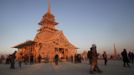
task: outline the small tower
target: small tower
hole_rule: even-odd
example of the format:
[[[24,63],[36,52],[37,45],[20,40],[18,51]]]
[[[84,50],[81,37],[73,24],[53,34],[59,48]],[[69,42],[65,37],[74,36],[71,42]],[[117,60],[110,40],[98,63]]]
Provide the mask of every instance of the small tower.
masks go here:
[[[59,23],[55,22],[55,17],[51,12],[51,7],[50,0],[48,0],[48,10],[42,18],[40,22],[39,21],[39,25],[41,25],[41,29],[40,27],[39,31],[45,30],[43,29],[45,28],[53,30],[56,30],[55,26]]]

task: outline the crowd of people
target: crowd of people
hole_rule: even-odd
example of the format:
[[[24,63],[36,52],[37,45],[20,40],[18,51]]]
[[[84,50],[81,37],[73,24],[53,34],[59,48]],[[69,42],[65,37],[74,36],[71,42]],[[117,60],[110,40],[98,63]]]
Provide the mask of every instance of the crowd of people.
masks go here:
[[[10,64],[10,69],[15,69],[15,67],[16,65],[14,64],[18,63],[18,66],[21,70],[22,64],[23,62],[25,65],[30,64],[34,64],[35,62],[34,63],[34,58],[32,54],[28,55],[26,55],[22,56],[22,53],[17,54],[17,52],[16,50],[14,53],[7,55],[6,59],[5,57],[2,56],[4,55],[1,56],[3,60],[1,60],[1,57],[0,59],[1,63]],[[41,57],[39,54],[38,61],[40,64],[41,62]],[[16,56],[17,55],[17,58]],[[5,59],[3,59],[3,58],[4,58]],[[4,62],[4,60],[5,60],[5,61]]]
[[[93,44],[90,49],[87,53],[87,56],[86,57],[87,59],[83,58],[81,54],[77,54],[68,58],[68,61],[71,61],[73,63],[82,63],[82,60],[88,60],[88,64],[90,65],[89,69],[89,73],[93,74],[96,73],[102,73],[103,71],[99,68],[98,63],[98,57],[101,55],[104,61],[104,65],[106,66],[108,65],[107,63],[109,59],[108,60],[108,56],[105,50],[102,55],[101,53],[100,55],[97,51],[97,48],[95,44]],[[15,69],[15,63],[18,62],[18,65],[20,69],[22,67],[22,63],[26,64],[27,65],[28,63],[31,64],[35,63],[34,60],[32,53],[31,55],[27,55],[23,56],[22,55],[20,52],[19,56],[16,57],[17,50],[16,52],[15,50],[15,52],[7,56],[7,58],[6,58],[2,55],[0,58],[0,63],[3,63],[2,60],[6,60],[5,63],[6,64],[10,64],[10,69]],[[120,54],[122,58],[123,63],[123,67],[130,67],[130,63],[134,63],[134,53],[132,52],[127,52],[126,48],[125,50],[124,48],[123,50]],[[58,54],[55,54],[54,59],[54,61],[55,65],[59,65],[58,64],[60,60],[60,59]],[[38,63],[41,63],[42,62],[42,58],[40,54],[37,59],[38,59]],[[114,57],[110,57],[110,59],[112,58]]]
[[[90,69],[89,73],[90,71],[91,75],[92,73],[97,72],[101,73],[102,72],[98,66],[97,62],[99,54],[98,54],[96,49],[96,45],[93,44],[89,51],[88,50],[87,57],[89,61]],[[124,49],[123,50],[120,55],[121,55],[121,58],[123,62],[123,67],[130,67],[129,63],[132,63],[133,65],[134,59],[134,53],[132,52],[127,53],[127,51],[128,50]],[[104,65],[106,66],[108,61],[108,57],[106,51],[104,51],[104,53],[102,55],[104,61]],[[115,59],[120,59],[116,57]],[[114,57],[110,58],[110,59],[114,59],[112,58]],[[119,55],[118,54],[118,56],[119,56]]]

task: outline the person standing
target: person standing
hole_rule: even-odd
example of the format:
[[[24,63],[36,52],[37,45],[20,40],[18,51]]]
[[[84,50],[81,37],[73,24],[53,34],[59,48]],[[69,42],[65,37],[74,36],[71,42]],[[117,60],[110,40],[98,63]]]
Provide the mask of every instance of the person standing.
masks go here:
[[[18,61],[18,65],[21,70],[22,64],[22,59],[23,61],[22,54],[21,52],[19,55]]]
[[[17,52],[16,55],[16,61],[18,62],[18,66],[21,70],[23,59],[23,57],[21,52]]]
[[[126,67],[126,63],[129,68],[129,61],[127,51],[125,48],[121,53],[123,60],[123,66]]]
[[[133,52],[129,52],[128,55],[130,62],[133,63],[134,57],[134,53]]]
[[[134,53],[132,51],[132,65],[134,62]]]
[[[10,69],[15,69],[15,60],[13,55],[10,55],[9,57],[10,65]]]
[[[30,64],[33,64],[34,62],[34,57],[32,53],[30,56]]]
[[[91,69],[90,67],[90,73],[93,74],[95,72],[101,73],[102,71],[99,69],[97,61],[98,59],[98,55],[97,51],[96,46],[94,43],[91,48],[92,48],[92,54],[91,67],[90,65]]]
[[[107,63],[107,54],[104,50],[103,56],[102,54],[104,60],[104,64],[106,67]]]
[[[57,53],[54,58],[55,64],[56,65],[58,65],[59,57],[59,55]]]
[[[38,63],[41,63],[41,59],[42,59],[41,55],[39,53],[38,59]]]
[[[92,49],[91,47],[87,54],[88,59],[89,61],[89,65],[91,65],[92,55]]]

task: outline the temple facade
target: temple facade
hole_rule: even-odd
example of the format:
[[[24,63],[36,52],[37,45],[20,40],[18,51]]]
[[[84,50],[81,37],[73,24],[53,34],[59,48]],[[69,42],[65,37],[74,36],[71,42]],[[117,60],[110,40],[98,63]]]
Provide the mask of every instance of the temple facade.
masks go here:
[[[55,16],[51,13],[50,0],[48,0],[48,8],[47,12],[43,16],[40,22],[39,23],[40,27],[34,39],[34,40],[31,41],[31,40],[25,42],[17,45],[15,46],[14,47],[14,48],[18,48],[17,56],[18,54],[18,57],[21,53],[22,56],[26,56],[26,55],[30,57],[32,54],[34,58],[34,60],[37,60],[40,55],[42,59],[48,58],[50,60],[48,61],[53,61],[53,59],[56,53],[57,54],[58,54],[61,60],[62,59],[68,59],[70,57],[75,55],[77,51],[77,47],[70,43],[64,34],[63,31],[57,29],[56,27],[58,24],[55,20]]]

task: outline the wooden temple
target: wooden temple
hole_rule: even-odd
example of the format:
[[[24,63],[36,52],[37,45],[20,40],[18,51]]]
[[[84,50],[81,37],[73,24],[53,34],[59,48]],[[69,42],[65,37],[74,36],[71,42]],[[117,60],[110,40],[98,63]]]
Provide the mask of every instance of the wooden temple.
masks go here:
[[[75,55],[77,51],[77,47],[70,43],[64,34],[63,31],[57,29],[56,27],[58,24],[55,20],[55,16],[53,15],[51,11],[50,0],[48,0],[48,10],[42,18],[40,22],[39,23],[40,27],[34,39],[34,40],[31,41],[31,40],[25,42],[17,45],[12,48],[17,48],[18,50],[18,55],[21,54],[23,56],[27,55],[28,56],[33,55],[34,59],[34,61],[37,61],[39,55],[40,55],[42,59],[48,58],[50,62],[54,60],[53,59],[56,53],[57,54],[58,54],[61,60],[64,59],[64,60],[70,58],[70,57]]]

